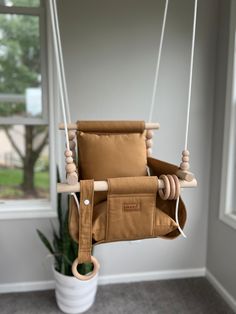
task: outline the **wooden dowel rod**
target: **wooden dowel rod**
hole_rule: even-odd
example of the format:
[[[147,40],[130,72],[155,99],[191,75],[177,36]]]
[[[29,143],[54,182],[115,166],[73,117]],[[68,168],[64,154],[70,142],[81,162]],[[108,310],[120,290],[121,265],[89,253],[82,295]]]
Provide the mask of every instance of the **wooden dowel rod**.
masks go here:
[[[146,130],[150,130],[159,129],[160,128],[160,124],[158,123],[145,123],[145,128]],[[68,129],[69,130],[77,130],[77,124],[75,123],[70,123],[67,125]],[[64,123],[60,123],[59,125],[59,129],[62,130],[66,129],[65,128]]]
[[[71,185],[64,183],[57,183],[57,192],[59,193],[63,193],[80,192],[80,183],[74,184],[76,185]],[[94,184],[94,190],[97,191],[108,191],[108,186],[107,181],[95,181]],[[180,180],[180,187],[183,188],[192,188],[197,186],[197,182],[194,178],[191,182]],[[158,180],[159,182],[159,189],[161,189],[164,187],[164,183],[163,180]]]
[[[180,179],[190,182],[194,179],[194,174],[188,171],[184,171],[180,169],[176,172],[177,177]]]

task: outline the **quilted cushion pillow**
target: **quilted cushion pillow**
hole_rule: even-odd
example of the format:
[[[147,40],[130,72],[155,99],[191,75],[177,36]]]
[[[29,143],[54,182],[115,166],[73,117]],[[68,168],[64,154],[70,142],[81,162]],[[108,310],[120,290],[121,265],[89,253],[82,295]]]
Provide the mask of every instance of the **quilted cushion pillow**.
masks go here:
[[[99,134],[101,135],[90,133],[78,132],[78,145],[79,167],[79,171],[80,179],[106,180],[108,178],[122,177],[143,176],[147,175],[147,169],[146,171],[147,161],[145,139],[145,133],[113,134]]]

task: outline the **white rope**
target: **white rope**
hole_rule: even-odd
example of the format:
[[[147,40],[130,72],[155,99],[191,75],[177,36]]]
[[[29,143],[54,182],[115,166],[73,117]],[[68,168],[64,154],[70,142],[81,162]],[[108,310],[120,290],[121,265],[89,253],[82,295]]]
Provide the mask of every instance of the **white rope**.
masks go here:
[[[61,40],[59,24],[58,19],[57,0],[53,0],[54,8],[55,24],[56,28],[57,40],[59,55],[60,63],[62,78],[64,93],[66,109],[67,118],[69,123],[71,123],[70,107],[69,102],[68,92],[66,80],[65,75],[64,61],[62,47]]]
[[[192,40],[191,54],[190,65],[189,84],[188,96],[187,109],[186,125],[185,140],[185,146],[184,144],[185,150],[187,150],[188,142],[189,125],[190,115],[191,100],[192,88],[193,67],[194,55],[195,42],[196,28],[197,12],[198,2],[199,1],[195,0],[194,11],[193,25]]]
[[[56,22],[55,15],[56,17],[57,13],[55,10],[54,4],[54,0],[49,0],[49,4],[51,19],[53,37],[55,54],[56,64],[57,69],[58,73],[59,95],[60,93],[62,112],[64,125],[65,125],[66,146],[66,147],[69,151],[70,150],[69,139],[68,135],[67,122],[65,99],[66,99],[65,94],[64,95],[65,90],[63,86],[63,77],[60,59],[60,50],[58,46],[58,39],[59,35],[57,32]]]
[[[189,84],[188,96],[187,109],[186,125],[185,138],[185,142],[184,149],[187,150],[188,144],[189,127],[191,102],[192,86],[193,68],[194,54],[195,43],[196,31],[197,11],[198,4],[198,0],[195,0],[194,7],[193,27],[192,37],[191,54],[190,65]],[[176,202],[175,215],[175,219],[178,226],[178,229],[182,235],[186,238],[186,236],[181,228],[180,228],[178,219],[179,199],[179,197]]]
[[[148,121],[151,122],[153,117],[154,107],[156,98],[157,86],[159,74],[160,64],[161,56],[162,52],[163,42],[165,30],[167,14],[168,10],[168,6],[169,0],[166,0],[165,5],[163,20],[162,25],[160,41],[158,52],[155,74],[153,86],[151,103],[150,108]]]
[[[175,214],[175,221],[177,225],[177,227],[179,231],[185,239],[186,237],[186,236],[179,224],[178,216],[179,206],[179,196],[176,201]]]
[[[78,212],[79,215],[80,213],[80,207],[78,199],[75,193],[73,192],[71,193],[70,193],[73,197],[76,203],[77,208]]]

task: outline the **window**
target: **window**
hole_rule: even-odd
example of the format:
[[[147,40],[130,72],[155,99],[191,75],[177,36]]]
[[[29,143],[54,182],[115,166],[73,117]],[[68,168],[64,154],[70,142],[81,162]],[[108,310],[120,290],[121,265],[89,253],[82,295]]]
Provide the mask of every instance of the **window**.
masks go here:
[[[47,83],[46,48],[45,9],[43,0],[0,0],[0,141],[1,145],[0,152],[0,217],[24,217],[49,216],[53,214],[52,207],[55,197],[52,185],[55,175],[55,170],[51,166],[53,157],[52,150],[52,127],[49,122],[48,93]]]
[[[222,181],[220,200],[220,219],[232,227],[236,228],[236,158],[236,1],[231,1],[232,8],[231,8],[230,31],[229,56],[228,61],[228,67],[227,90],[225,115],[224,132],[223,163],[222,168]]]

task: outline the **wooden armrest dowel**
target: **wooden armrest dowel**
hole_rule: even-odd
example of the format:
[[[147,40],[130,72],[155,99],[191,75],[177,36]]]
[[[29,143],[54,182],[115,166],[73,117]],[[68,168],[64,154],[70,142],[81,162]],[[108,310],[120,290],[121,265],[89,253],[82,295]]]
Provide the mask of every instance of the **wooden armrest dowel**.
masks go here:
[[[190,182],[194,179],[194,174],[190,172],[179,169],[176,173],[177,177],[180,179]]]
[[[145,128],[146,130],[150,130],[159,129],[160,128],[160,124],[158,123],[145,123]],[[67,125],[68,129],[69,130],[77,130],[77,124],[75,123],[70,123]],[[62,130],[66,129],[65,128],[64,123],[60,123],[59,125],[59,129]]]
[[[57,192],[59,193],[63,193],[80,192],[80,183],[77,183],[73,185],[71,185],[64,183],[58,183],[57,186]],[[94,184],[94,190],[97,191],[108,191],[108,186],[107,181],[95,181]],[[197,186],[197,182],[194,178],[191,182],[180,180],[180,187],[183,188],[192,188]],[[159,182],[159,189],[160,189],[164,188],[164,184],[163,180],[158,180]]]

